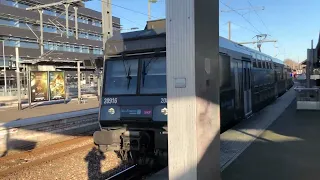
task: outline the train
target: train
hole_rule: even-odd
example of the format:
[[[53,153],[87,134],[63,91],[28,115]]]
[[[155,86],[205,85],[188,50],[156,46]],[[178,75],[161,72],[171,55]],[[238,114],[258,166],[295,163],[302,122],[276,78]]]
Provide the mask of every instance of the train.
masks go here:
[[[123,160],[131,159],[135,161],[144,162],[150,157],[166,162],[168,145],[167,113],[175,113],[167,111],[166,56],[166,36],[165,27],[147,25],[144,30],[114,34],[107,42],[105,46],[107,59],[105,61],[103,73],[103,82],[99,115],[100,130],[94,133],[94,141],[101,151],[116,151]],[[221,128],[222,132],[262,109],[283,94],[293,86],[293,81],[290,75],[291,69],[280,60],[266,54],[220,37],[219,42],[220,92],[220,104]]]

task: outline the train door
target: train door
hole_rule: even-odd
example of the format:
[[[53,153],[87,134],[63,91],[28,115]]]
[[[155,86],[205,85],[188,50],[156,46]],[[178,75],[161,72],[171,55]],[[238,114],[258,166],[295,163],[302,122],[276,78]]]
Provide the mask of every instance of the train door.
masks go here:
[[[274,68],[274,73],[275,85],[274,83],[275,89],[275,98],[278,98],[278,74],[276,68]]]
[[[251,73],[251,62],[243,61],[242,60],[243,74],[243,82],[242,80],[243,87],[243,91],[244,107],[244,111],[245,117],[247,117],[252,114],[252,104],[251,87],[251,78],[252,80]]]
[[[236,115],[235,119],[239,119],[238,118],[243,116],[243,112],[242,107],[243,107],[242,94],[242,67],[241,60],[232,59],[231,65],[233,72],[233,79],[235,91],[234,98],[235,96],[235,105]]]

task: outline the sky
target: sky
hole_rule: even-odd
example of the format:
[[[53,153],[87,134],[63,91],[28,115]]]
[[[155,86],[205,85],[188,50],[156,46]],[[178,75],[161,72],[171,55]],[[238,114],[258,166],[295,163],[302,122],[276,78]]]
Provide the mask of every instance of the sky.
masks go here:
[[[265,53],[283,60],[289,58],[297,62],[305,60],[307,56],[307,49],[311,47],[311,40],[314,40],[314,46],[317,45],[320,29],[320,25],[319,21],[320,13],[319,9],[320,5],[320,0],[220,0],[219,7],[220,11],[219,16],[219,22],[220,36],[228,38],[228,21],[231,21],[231,40],[238,42],[242,42],[255,41],[254,37],[258,34],[268,34],[267,39],[277,40],[277,43],[262,43],[261,51]],[[123,29],[138,28],[143,29],[148,19],[148,5],[147,0],[112,0],[112,15],[120,18]],[[151,5],[151,13],[152,19],[160,19],[165,18],[165,0],[158,0],[158,2]],[[86,7],[99,11],[101,11],[101,0],[94,0],[86,3]],[[255,45],[249,43],[248,47],[257,49]],[[237,11],[230,11],[230,8]]]

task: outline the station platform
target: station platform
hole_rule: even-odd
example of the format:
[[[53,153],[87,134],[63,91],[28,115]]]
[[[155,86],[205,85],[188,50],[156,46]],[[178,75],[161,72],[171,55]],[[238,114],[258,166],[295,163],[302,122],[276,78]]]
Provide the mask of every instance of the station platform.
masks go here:
[[[316,111],[296,110],[295,92],[292,87],[289,91],[279,98],[273,103],[252,116],[250,119],[245,120],[239,124],[220,135],[220,158],[221,178],[224,180],[242,180],[257,179],[261,180],[280,179],[300,180],[317,179],[320,175],[320,168],[319,164],[320,160],[320,145],[319,141],[320,133],[320,111]],[[149,178],[149,180],[163,180],[168,179],[168,167]]]
[[[100,102],[96,99],[87,99],[87,102],[79,105],[77,100],[71,100],[66,104],[65,105],[63,100],[60,100],[48,102],[44,102],[34,103],[32,104],[32,108],[29,108],[28,105],[23,105],[23,110],[18,110],[17,107],[5,108],[0,108],[0,123],[4,123],[12,121],[30,118],[58,114],[69,112],[78,111],[86,109],[98,108]]]
[[[320,133],[320,111],[296,111],[296,105],[293,101],[283,114],[277,120],[253,142],[253,144],[249,147],[236,159],[222,172],[222,180],[246,180],[251,179],[268,180],[272,179],[291,180],[311,180],[318,179],[320,175],[320,168],[319,164],[320,160],[320,145],[319,141]]]

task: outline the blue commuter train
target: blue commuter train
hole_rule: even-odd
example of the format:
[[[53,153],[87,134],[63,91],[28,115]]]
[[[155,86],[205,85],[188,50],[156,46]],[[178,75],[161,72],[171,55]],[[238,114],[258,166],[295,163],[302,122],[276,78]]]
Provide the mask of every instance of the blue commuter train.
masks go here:
[[[106,47],[107,51],[107,58],[104,65],[104,70],[102,96],[99,117],[99,122],[101,130],[94,133],[94,141],[101,151],[116,151],[124,159],[131,158],[135,160],[145,157],[158,157],[166,160],[168,143],[167,136],[167,111],[166,107],[167,103],[166,74],[166,39],[165,28],[160,28],[154,29],[146,27],[146,30],[124,33],[115,35],[107,41]],[[223,131],[266,106],[293,86],[290,68],[286,67],[281,61],[268,55],[233,42],[220,36],[219,43],[220,84],[221,130]]]

